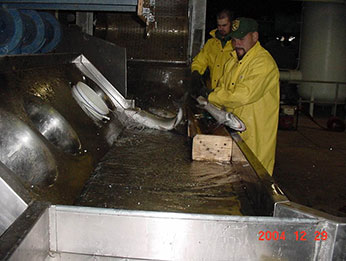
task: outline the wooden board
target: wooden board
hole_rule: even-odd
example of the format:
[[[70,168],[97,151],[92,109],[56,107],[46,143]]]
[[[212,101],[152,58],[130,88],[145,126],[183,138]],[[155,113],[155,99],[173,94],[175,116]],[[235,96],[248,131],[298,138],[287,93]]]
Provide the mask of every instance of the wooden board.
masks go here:
[[[213,161],[227,163],[231,162],[232,151],[233,141],[231,137],[227,136],[212,135],[200,134],[196,134],[193,139],[192,150],[192,159],[200,161]]]
[[[200,122],[195,116],[190,107],[185,110],[187,112],[188,124],[188,136],[193,138],[192,160],[199,160],[225,162],[245,162],[247,161],[244,155],[241,151],[238,146],[224,126],[221,125],[216,128],[210,133],[206,133],[204,126]],[[232,144],[226,146],[230,146],[230,153],[227,148],[223,148],[222,140],[227,142],[232,139]],[[194,139],[196,136],[200,136],[196,140]],[[214,149],[210,151],[210,145]],[[217,153],[215,154],[215,148]],[[201,144],[195,143],[197,142]]]

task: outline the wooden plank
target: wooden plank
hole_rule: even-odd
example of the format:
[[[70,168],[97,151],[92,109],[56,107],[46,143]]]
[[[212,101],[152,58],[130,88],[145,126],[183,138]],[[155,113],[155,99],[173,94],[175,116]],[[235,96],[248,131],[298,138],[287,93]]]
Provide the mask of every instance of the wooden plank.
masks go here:
[[[214,135],[196,134],[193,139],[192,150],[192,159],[200,161],[213,161],[226,163],[230,163],[231,161],[232,149],[233,141],[231,137]]]
[[[247,161],[244,155],[241,151],[239,147],[233,139],[232,140],[233,144],[232,146],[232,150],[231,161],[234,162],[245,162]],[[231,135],[224,126],[220,126],[214,130],[213,134],[215,135],[226,136],[231,137]]]
[[[196,117],[190,107],[187,107],[186,109],[188,121],[188,136],[193,138],[197,135],[202,135],[197,138],[198,142],[202,141],[202,145],[196,144],[196,140],[193,140],[193,147],[192,156],[193,160],[219,161],[222,162],[245,162],[247,161],[244,155],[225,127],[222,125],[218,126],[209,133],[207,133],[206,129]],[[211,152],[206,150],[207,146],[205,146],[206,144],[210,145],[210,143],[222,141],[221,136],[225,137],[225,141],[228,142],[230,138],[232,140],[230,156],[228,156],[228,152],[226,153],[223,152],[216,156],[214,155],[215,151]],[[214,145],[213,148],[218,147],[218,145]],[[222,148],[221,151],[225,151]],[[210,141],[207,140],[210,139]]]

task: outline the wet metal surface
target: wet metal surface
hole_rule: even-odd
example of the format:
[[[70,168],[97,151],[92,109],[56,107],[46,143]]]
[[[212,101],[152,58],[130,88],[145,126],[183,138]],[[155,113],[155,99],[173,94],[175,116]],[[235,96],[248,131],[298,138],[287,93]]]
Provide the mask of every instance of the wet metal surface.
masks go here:
[[[61,55],[37,55],[33,56],[4,57],[0,59],[0,84],[1,88],[0,99],[0,123],[1,133],[0,141],[1,153],[0,160],[25,187],[33,198],[51,202],[55,204],[72,204],[80,192],[98,160],[104,155],[121,131],[122,127],[118,125],[117,120],[113,117],[106,123],[102,122],[97,126],[84,112],[72,97],[71,87],[79,81],[89,84],[93,82],[87,77],[71,62],[76,56],[66,55],[65,61]],[[6,63],[12,66],[6,68]],[[93,88],[97,88],[94,83]]]
[[[58,171],[56,166],[56,162],[53,155],[46,145],[35,132],[25,125],[25,123],[18,119],[13,114],[0,110],[0,130],[1,134],[0,139],[0,151],[1,149],[0,158],[1,162],[25,181],[34,185],[41,184],[50,185],[54,183],[58,175]]]
[[[200,162],[193,162],[191,158],[192,141],[185,135],[187,127],[182,124],[173,132],[165,132],[145,129],[141,130],[128,129],[123,132],[111,149],[98,164],[75,204],[85,206],[127,209],[221,214],[240,215],[252,215],[256,212],[268,214],[262,206],[253,207],[257,202],[250,200],[260,195],[249,195],[247,187],[253,187],[254,179],[249,179],[249,175],[241,163],[223,164]],[[176,111],[176,102],[183,95],[185,86],[188,82],[189,68],[185,66],[174,66],[152,63],[130,63],[129,68],[129,92],[132,98],[136,98],[136,105],[146,110],[157,109],[168,112]]]
[[[61,114],[56,111],[52,106],[42,103],[39,98],[34,101],[32,96],[32,99],[25,102],[24,106],[27,113],[29,117],[33,123],[42,135],[48,140],[59,148],[66,152],[73,154],[79,153],[81,148],[81,144],[77,134],[70,125]]]
[[[173,132],[163,132],[151,130],[126,130],[114,146],[98,164],[94,172],[77,203],[78,205],[114,208],[200,213],[240,215],[240,203],[237,199],[237,194],[231,184],[240,180],[239,171],[231,165],[202,162],[191,162],[191,145],[186,137]]]

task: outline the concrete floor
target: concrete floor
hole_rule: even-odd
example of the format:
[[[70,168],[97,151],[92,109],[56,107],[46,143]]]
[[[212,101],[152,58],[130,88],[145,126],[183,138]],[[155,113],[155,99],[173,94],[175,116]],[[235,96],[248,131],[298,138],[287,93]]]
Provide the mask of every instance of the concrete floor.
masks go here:
[[[279,130],[278,134],[276,158],[276,163],[273,176],[287,196],[292,201],[338,216],[346,217],[346,132],[334,132],[323,129],[315,123],[308,117],[299,113],[297,130]],[[330,116],[323,112],[314,114],[314,120],[322,126],[326,126],[327,121]]]

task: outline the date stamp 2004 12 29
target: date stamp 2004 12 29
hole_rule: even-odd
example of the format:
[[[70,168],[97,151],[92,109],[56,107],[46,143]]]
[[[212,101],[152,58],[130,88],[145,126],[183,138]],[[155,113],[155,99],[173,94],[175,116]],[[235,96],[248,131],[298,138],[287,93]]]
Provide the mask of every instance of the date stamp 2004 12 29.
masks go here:
[[[258,236],[258,240],[261,241],[267,241],[272,240],[276,241],[281,240],[286,240],[286,235],[285,231],[280,232],[276,231],[259,231]],[[314,241],[324,241],[328,239],[328,233],[325,231],[315,231],[314,234]],[[296,241],[306,241],[307,239],[307,235],[306,231],[294,231],[293,234]]]

